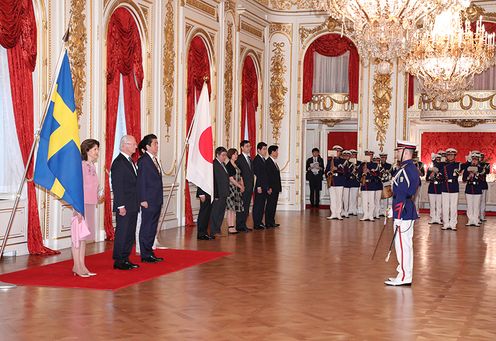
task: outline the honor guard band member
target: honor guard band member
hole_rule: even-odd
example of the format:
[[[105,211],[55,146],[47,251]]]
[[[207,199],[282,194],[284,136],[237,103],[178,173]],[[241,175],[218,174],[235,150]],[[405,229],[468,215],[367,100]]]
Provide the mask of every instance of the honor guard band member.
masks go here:
[[[373,183],[374,185],[374,210],[373,214],[374,218],[379,219],[381,214],[381,199],[383,188],[383,184],[382,180],[383,170],[380,157],[378,154],[373,156],[372,160],[375,165],[375,169],[372,172],[376,179]]]
[[[388,154],[386,153],[380,153],[379,156],[380,156],[382,172],[381,175],[381,180],[383,187],[383,188],[391,185],[390,184],[390,183],[392,176],[391,176],[393,168],[392,164],[388,163],[387,160]],[[383,198],[382,200],[381,198],[380,212],[380,216],[382,216],[388,212],[386,212],[388,205],[388,201],[392,200],[389,198]]]
[[[467,161],[470,163],[464,168],[462,179],[466,184],[465,191],[467,206],[467,212],[468,221],[466,226],[473,226],[480,227],[480,222],[479,218],[480,210],[480,205],[482,193],[482,188],[480,179],[482,176],[483,169],[479,163],[480,154],[476,152],[472,152],[470,153]]]
[[[442,229],[445,230],[449,229],[453,230],[457,230],[457,217],[459,185],[458,179],[461,172],[461,166],[460,162],[455,161],[457,150],[453,148],[448,148],[446,151],[446,162],[442,164],[441,171],[440,169],[443,178],[442,187],[442,212],[443,224]]]
[[[430,211],[430,218],[429,224],[441,224],[442,199],[441,190],[442,175],[440,171],[442,165],[441,162],[441,155],[432,153],[431,155],[432,163],[432,167],[429,167],[426,174],[426,181],[429,183],[428,188],[429,203]]]
[[[362,203],[363,217],[359,220],[364,221],[374,221],[374,215],[373,217],[375,206],[374,207],[375,197],[375,190],[376,184],[374,183],[377,179],[372,172],[378,165],[372,162],[373,151],[365,151],[365,156],[369,158],[367,161],[367,159],[362,162],[359,168],[358,175],[360,180],[361,188],[360,186],[361,191]]]
[[[396,150],[397,158],[400,162],[400,167],[392,181],[393,189],[393,214],[394,222],[393,226],[394,232],[393,236],[398,264],[396,277],[392,277],[385,281],[385,285],[396,286],[411,285],[413,273],[413,241],[414,223],[418,216],[414,201],[414,196],[417,191],[420,184],[420,179],[418,171],[412,160],[414,150],[416,149],[416,145],[410,142],[404,141],[397,141]]]
[[[482,191],[480,209],[480,219],[482,222],[486,221],[485,216],[487,197],[488,185],[487,180],[487,176],[490,172],[490,163],[486,161],[483,153],[480,153],[480,164],[483,170],[481,176],[481,183]]]
[[[350,156],[348,160],[348,173],[347,173],[345,186],[343,198],[343,216],[348,217],[351,215],[356,216],[358,211],[357,206],[358,192],[360,185],[358,177],[358,168],[360,164],[357,158],[357,150],[350,150]]]
[[[336,145],[331,149],[336,152],[336,156],[331,156],[327,164],[325,172],[326,176],[330,182],[329,191],[330,195],[331,207],[331,215],[326,219],[337,219],[342,220],[343,193],[344,187],[346,181],[345,176],[345,160],[341,156],[343,149],[340,145]]]

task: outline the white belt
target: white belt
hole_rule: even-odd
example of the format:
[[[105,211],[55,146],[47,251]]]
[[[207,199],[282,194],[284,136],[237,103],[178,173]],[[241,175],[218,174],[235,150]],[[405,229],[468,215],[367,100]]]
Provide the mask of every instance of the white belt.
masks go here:
[[[434,184],[439,184],[439,182],[438,181],[434,181]]]
[[[339,176],[339,173],[333,173],[333,176]]]
[[[452,179],[448,179],[448,182],[451,183],[454,181]]]

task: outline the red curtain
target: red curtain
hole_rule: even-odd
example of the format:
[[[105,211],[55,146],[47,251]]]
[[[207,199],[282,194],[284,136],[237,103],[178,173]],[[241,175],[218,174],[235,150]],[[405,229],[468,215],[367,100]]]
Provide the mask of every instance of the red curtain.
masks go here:
[[[456,157],[456,161],[465,162],[466,160],[465,156],[468,155],[469,151],[478,150],[485,154],[485,159],[493,163],[496,162],[496,148],[495,144],[496,138],[496,133],[488,132],[424,132],[421,137],[421,161],[428,165],[431,161],[431,153],[436,153],[440,150],[445,150],[448,148],[455,148],[458,152]]]
[[[329,132],[328,135],[328,150],[331,150],[334,145],[339,145],[346,150],[357,149],[357,139],[358,137],[357,132]],[[323,155],[327,155],[327,152],[321,154]]]
[[[492,33],[496,32],[496,23],[492,22],[483,21],[483,26],[484,24],[485,29],[488,33]],[[472,22],[471,25],[472,32],[473,31],[475,31],[476,26],[476,22]]]
[[[415,79],[413,75],[409,74],[408,75],[408,108],[412,107],[415,103],[414,82]]]
[[[25,166],[34,140],[34,111],[32,74],[36,66],[37,44],[36,36],[37,32],[35,17],[31,0],[0,0],[0,44],[7,49],[12,98],[17,134],[23,160]],[[36,198],[35,186],[33,182],[28,182],[28,250],[30,254],[43,255],[51,255],[61,253],[44,247]],[[32,178],[33,166],[33,162],[29,166],[28,178]]]
[[[191,41],[188,53],[187,88],[187,105],[186,126],[186,130],[189,131],[195,112],[195,106],[199,98],[205,80],[207,81],[209,97],[211,93],[210,72],[210,64],[207,50],[204,41],[200,36],[196,36]],[[185,226],[194,226],[191,203],[190,193],[188,181],[185,181]],[[186,158],[185,168],[187,168],[187,156]]]
[[[246,124],[248,129],[248,139],[254,147],[256,143],[256,110],[258,106],[258,81],[255,66],[251,56],[246,56],[242,73],[242,100],[241,111],[242,109],[241,118],[241,136],[244,136]],[[256,154],[256,148],[251,148],[251,157],[254,158]]]
[[[358,103],[359,94],[359,57],[357,49],[351,40],[338,34],[328,34],[318,38],[311,44],[306,53],[304,59],[303,82],[303,103],[307,103],[311,101],[312,97],[312,93],[314,72],[314,52],[315,52],[328,57],[336,57],[342,55],[348,51],[350,52],[349,61],[349,68],[348,72],[349,82],[349,98],[352,103]]]
[[[134,136],[138,142],[141,136],[140,119],[140,92],[142,88],[144,76],[143,72],[141,42],[138,28],[132,15],[126,8],[117,8],[109,20],[107,36],[107,99],[105,155],[105,167],[106,171],[105,182],[104,226],[107,240],[114,240],[114,228],[112,222],[112,210],[110,196],[109,173],[112,161],[120,84],[120,74],[123,74],[124,107],[126,119],[126,129],[128,134]]]

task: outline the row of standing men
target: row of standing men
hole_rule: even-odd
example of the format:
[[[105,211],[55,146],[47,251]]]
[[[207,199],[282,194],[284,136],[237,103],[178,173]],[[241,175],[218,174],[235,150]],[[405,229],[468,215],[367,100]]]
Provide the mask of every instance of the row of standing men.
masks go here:
[[[213,198],[199,186],[197,190],[197,196],[200,201],[200,209],[197,220],[197,239],[202,240],[210,240],[221,236],[221,227],[227,210],[228,233],[233,234],[255,230],[275,228],[279,226],[275,221],[276,210],[279,194],[282,190],[280,171],[277,161],[279,151],[279,147],[275,145],[267,146],[266,142],[258,142],[257,147],[257,154],[252,161],[251,154],[251,143],[247,139],[240,142],[240,152],[233,148],[227,150],[223,147],[217,147],[215,151],[215,159],[213,160],[214,188]],[[249,208],[254,193],[253,208],[253,228],[247,226],[247,221],[249,214]],[[207,231],[210,223],[210,233]]]
[[[373,221],[386,213],[390,200],[386,199],[384,194],[389,191],[392,179],[400,167],[399,163],[392,164],[387,162],[388,155],[384,152],[374,156],[374,151],[365,151],[365,155],[369,160],[357,161],[357,150],[344,150],[339,144],[332,147],[333,152],[324,169],[324,162],[317,148],[312,149],[312,156],[306,162],[306,178],[309,182],[310,188],[310,201],[312,207],[319,207],[319,202],[323,176],[326,177],[330,195],[331,207],[331,214],[327,219],[341,219],[358,214],[358,192],[361,191],[361,204],[363,212],[362,221]],[[459,186],[459,176],[466,185],[465,190],[467,201],[467,215],[469,219],[467,226],[479,226],[481,222],[485,220],[485,211],[486,195],[488,186],[486,178],[490,165],[484,161],[484,155],[476,150],[468,155],[466,164],[455,161],[457,152],[453,147],[432,155],[432,166],[426,169],[415,151],[413,157],[413,163],[418,170],[420,177],[426,176],[426,180],[429,184],[428,190],[430,206],[431,224],[443,224],[442,228],[456,230]],[[420,196],[418,192],[413,199],[418,211]]]

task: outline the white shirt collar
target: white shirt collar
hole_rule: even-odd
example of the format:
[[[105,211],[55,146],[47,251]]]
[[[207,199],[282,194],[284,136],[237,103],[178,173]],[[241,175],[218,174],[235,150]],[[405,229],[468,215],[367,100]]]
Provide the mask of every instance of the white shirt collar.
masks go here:
[[[131,156],[122,151],[119,152],[127,159],[129,159]]]
[[[158,157],[153,155],[153,154],[148,151],[145,152],[152,158],[152,160],[155,158],[157,158],[158,161]]]

